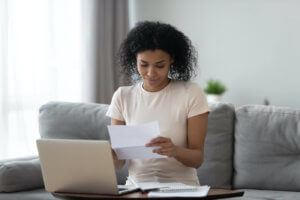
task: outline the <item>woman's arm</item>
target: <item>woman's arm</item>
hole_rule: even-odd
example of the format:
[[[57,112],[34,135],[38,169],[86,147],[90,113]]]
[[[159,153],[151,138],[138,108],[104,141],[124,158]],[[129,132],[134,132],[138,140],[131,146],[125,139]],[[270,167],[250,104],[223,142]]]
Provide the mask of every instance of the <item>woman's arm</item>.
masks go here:
[[[208,114],[210,113],[205,113],[200,115],[199,115],[189,118],[188,119],[188,148],[176,147],[178,148],[177,153],[175,157],[178,161],[182,162],[185,165],[190,167],[199,168],[203,162],[204,156],[204,145],[206,134],[207,128]]]
[[[180,162],[189,167],[198,168],[200,167],[203,161],[204,153],[204,143],[206,135],[208,116],[209,112],[189,118],[188,119],[188,148],[179,147],[173,144],[170,138],[163,137],[159,137],[155,138],[148,144],[145,146],[162,146],[158,149],[152,151],[162,155],[166,155],[169,157],[173,157]]]
[[[114,163],[115,168],[120,169],[125,165],[126,161],[127,160],[118,160],[117,156],[114,150],[112,149],[111,149],[112,151]],[[118,120],[111,118],[111,125],[125,125],[125,122],[123,121]]]

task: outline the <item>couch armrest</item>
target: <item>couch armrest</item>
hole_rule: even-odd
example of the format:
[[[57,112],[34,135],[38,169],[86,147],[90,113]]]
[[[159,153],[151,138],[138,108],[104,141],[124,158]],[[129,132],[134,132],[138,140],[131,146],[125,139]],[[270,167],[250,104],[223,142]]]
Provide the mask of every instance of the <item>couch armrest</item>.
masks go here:
[[[32,157],[27,157],[15,159],[4,160],[0,161],[0,192],[14,192],[31,189],[40,188],[44,186],[40,165],[40,162],[38,156],[30,156]]]

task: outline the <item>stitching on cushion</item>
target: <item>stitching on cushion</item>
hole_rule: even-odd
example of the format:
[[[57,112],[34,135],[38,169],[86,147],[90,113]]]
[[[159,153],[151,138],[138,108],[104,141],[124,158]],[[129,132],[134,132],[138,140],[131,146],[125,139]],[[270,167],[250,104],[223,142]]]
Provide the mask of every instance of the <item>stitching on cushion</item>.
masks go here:
[[[274,113],[284,115],[299,115],[300,117],[300,113],[293,113],[295,112],[289,113],[284,112],[272,111],[267,112],[265,111],[252,111],[244,110],[242,111],[237,111],[237,114],[241,114],[244,112],[249,113],[263,113],[267,114]],[[241,112],[242,112],[242,113],[238,113]]]

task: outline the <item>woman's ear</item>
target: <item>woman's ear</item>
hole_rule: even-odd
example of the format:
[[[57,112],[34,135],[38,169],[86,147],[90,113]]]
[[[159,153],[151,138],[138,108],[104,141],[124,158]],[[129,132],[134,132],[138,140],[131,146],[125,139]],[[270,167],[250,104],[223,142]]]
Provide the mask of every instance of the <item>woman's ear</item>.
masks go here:
[[[174,64],[174,56],[172,56],[171,59],[170,63],[171,65]]]

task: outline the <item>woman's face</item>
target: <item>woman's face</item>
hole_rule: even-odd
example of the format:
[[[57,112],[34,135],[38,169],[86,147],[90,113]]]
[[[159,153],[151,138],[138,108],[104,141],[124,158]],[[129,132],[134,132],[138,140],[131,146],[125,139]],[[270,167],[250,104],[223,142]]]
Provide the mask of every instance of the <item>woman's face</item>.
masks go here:
[[[141,52],[137,54],[137,66],[139,74],[140,74],[144,81],[143,86],[145,90],[152,92],[158,91],[164,88],[168,83],[169,82],[168,73],[170,69],[170,65],[173,63],[173,59],[171,58],[169,54],[162,50],[157,49],[153,51],[152,50],[148,50]]]

